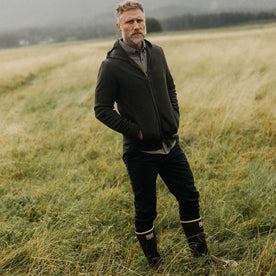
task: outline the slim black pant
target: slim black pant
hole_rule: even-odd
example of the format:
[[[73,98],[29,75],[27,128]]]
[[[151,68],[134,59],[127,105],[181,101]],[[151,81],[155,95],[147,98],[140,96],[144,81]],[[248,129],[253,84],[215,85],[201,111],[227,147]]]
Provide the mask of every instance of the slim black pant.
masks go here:
[[[188,162],[184,153],[177,143],[170,152],[169,154],[154,154],[142,152],[136,149],[130,149],[124,154],[123,159],[126,165],[134,194],[135,214],[135,225],[137,233],[142,233],[148,231],[153,227],[153,223],[157,215],[156,208],[156,183],[157,175],[159,174],[167,186],[170,192],[175,196],[178,201],[179,205],[180,221],[187,221],[197,219],[200,217],[199,212],[199,194],[194,185],[194,178]]]

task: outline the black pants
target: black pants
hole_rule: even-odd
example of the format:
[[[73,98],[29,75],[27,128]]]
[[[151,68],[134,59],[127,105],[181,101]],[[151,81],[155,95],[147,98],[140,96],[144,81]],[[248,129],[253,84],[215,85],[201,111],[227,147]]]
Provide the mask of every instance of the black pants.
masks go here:
[[[169,154],[153,154],[147,153],[134,149],[129,150],[124,154],[123,159],[126,165],[134,194],[135,214],[135,222],[136,232],[140,233],[145,232],[151,229],[157,214],[156,209],[156,179],[158,174],[159,174],[167,186],[171,193],[175,196],[178,201],[179,205],[180,221],[187,221],[199,218],[199,194],[194,185],[194,178],[188,162],[184,153],[178,144],[176,144]]]

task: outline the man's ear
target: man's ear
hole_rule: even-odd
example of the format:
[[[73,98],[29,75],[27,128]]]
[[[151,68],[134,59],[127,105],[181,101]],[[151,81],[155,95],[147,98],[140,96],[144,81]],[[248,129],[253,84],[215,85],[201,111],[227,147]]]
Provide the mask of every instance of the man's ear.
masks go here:
[[[121,32],[121,27],[120,23],[117,23],[116,25],[117,29]]]

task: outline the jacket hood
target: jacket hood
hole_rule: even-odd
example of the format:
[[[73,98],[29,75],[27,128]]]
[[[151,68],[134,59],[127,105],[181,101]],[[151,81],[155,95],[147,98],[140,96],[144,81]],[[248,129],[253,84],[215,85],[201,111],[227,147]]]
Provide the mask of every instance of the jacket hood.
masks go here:
[[[120,40],[119,38],[114,44],[112,49],[107,53],[107,58],[114,58],[119,59],[128,60],[128,56],[126,52],[124,51],[119,42]],[[150,49],[152,48],[152,45],[148,40],[144,39],[147,48]]]

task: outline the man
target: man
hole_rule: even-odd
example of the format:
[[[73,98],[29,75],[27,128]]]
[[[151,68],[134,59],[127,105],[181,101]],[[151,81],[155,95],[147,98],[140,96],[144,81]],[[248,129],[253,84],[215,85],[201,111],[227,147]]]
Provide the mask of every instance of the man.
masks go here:
[[[185,155],[179,145],[177,133],[179,122],[179,110],[174,81],[170,73],[162,48],[144,39],[146,32],[145,16],[143,6],[137,1],[124,1],[116,8],[117,26],[122,35],[122,39],[116,41],[112,49],[108,52],[106,60],[101,64],[95,94],[95,116],[107,126],[123,135],[123,159],[126,165],[131,182],[135,200],[135,224],[137,237],[150,265],[154,267],[159,267],[161,263],[161,258],[157,250],[157,246],[153,223],[156,217],[156,178],[159,173],[169,190],[178,200],[180,220],[187,238],[193,256],[200,256],[208,252],[199,211],[199,194],[194,185],[194,178]],[[118,112],[113,109],[116,101]],[[216,261],[214,256],[210,257]]]

